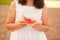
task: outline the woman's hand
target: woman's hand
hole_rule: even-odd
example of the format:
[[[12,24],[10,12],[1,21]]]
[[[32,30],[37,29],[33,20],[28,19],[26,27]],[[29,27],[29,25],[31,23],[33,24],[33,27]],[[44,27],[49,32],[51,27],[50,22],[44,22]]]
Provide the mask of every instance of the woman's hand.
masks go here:
[[[41,28],[40,30],[41,24],[39,23],[37,23],[33,25],[32,28],[34,28],[36,30],[41,31]]]
[[[25,27],[27,25],[25,21],[20,21],[16,24],[20,25],[17,27],[21,28]]]
[[[7,23],[6,27],[7,27],[8,30],[13,31],[19,29],[20,29],[26,26],[26,23],[24,21],[20,21],[16,23]]]
[[[44,32],[48,31],[50,27],[48,25],[44,25],[40,23],[37,23],[33,25],[32,28],[34,28],[36,30],[40,31],[44,31]]]

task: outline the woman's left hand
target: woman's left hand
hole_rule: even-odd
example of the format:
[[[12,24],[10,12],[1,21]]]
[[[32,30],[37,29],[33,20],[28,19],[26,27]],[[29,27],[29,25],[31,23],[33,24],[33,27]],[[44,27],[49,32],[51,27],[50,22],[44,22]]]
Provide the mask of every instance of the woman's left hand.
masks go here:
[[[33,25],[32,28],[34,28],[36,30],[41,31],[41,25],[43,24],[39,23],[37,23]]]
[[[40,23],[36,23],[31,27],[38,31],[42,31],[47,32],[48,31],[50,27],[47,25],[43,25]]]

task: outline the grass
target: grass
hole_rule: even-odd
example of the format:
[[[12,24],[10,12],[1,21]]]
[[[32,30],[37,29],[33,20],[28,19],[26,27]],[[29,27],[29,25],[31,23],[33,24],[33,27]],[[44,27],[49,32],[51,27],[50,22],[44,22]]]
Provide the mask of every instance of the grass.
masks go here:
[[[0,4],[9,4],[14,0],[0,0]]]

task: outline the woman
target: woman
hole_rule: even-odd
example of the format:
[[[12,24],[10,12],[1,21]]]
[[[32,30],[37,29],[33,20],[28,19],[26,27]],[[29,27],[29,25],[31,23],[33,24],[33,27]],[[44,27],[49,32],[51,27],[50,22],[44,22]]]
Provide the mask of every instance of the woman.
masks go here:
[[[11,33],[10,40],[47,40],[47,39],[44,32],[48,31],[49,29],[49,25],[47,15],[47,9],[44,3],[44,0],[15,0],[11,5],[9,9],[7,20],[7,29],[11,31]]]

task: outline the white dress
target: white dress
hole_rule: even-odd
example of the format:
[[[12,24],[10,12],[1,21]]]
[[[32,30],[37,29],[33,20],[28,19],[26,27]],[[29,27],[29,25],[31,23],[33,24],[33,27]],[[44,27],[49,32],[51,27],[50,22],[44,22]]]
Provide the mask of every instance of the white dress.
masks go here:
[[[47,40],[47,39],[44,32],[42,30],[41,32],[32,28],[30,25],[27,25],[26,27],[16,30],[13,32],[11,32],[10,39],[11,40]],[[15,23],[19,21],[20,20],[22,20],[22,15],[27,16],[25,17],[33,19],[39,22],[40,23],[42,23],[41,19],[42,13],[42,9],[36,9],[35,7],[31,6],[23,6],[20,4],[18,4],[17,0],[16,3],[16,18]]]

